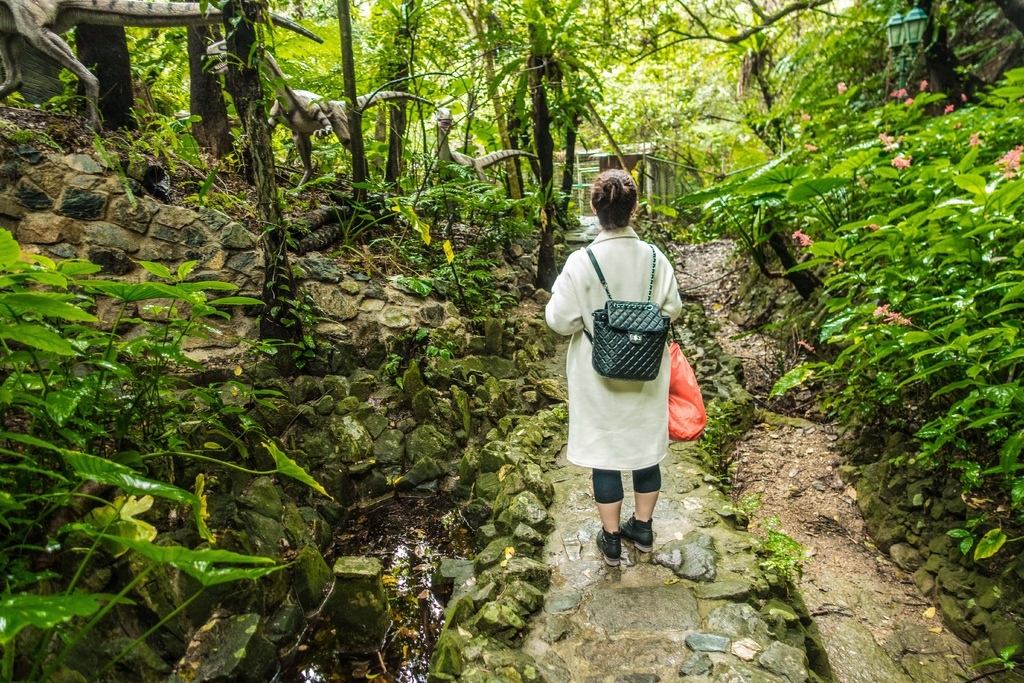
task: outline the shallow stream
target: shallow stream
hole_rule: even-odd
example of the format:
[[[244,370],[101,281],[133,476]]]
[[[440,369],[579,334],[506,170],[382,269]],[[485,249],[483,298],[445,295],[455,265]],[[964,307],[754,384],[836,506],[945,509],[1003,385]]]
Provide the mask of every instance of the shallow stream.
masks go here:
[[[392,499],[354,514],[343,535],[336,538],[334,556],[359,555],[379,558],[384,567],[384,581],[388,594],[393,621],[380,654],[355,658],[339,657],[332,643],[333,633],[329,627],[318,630],[309,638],[295,664],[279,677],[280,682],[336,683],[371,680],[376,682],[415,683],[426,681],[431,649],[443,625],[443,611],[448,598],[447,590],[433,585],[433,576],[442,558],[469,558],[473,549],[473,541],[456,507],[446,497]]]

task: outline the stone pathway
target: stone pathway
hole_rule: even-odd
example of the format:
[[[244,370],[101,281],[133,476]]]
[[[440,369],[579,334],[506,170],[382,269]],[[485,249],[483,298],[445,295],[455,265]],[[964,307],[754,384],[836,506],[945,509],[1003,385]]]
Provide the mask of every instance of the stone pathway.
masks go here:
[[[642,555],[624,541],[621,567],[607,567],[598,552],[593,538],[599,528],[588,470],[569,464],[561,454],[548,475],[555,486],[555,500],[549,511],[556,524],[544,550],[553,575],[542,612],[534,620],[522,649],[534,658],[549,681],[564,683],[649,683],[682,680],[698,683],[798,683],[820,679],[810,672],[805,649],[815,653],[814,628],[809,618],[800,619],[800,607],[769,596],[770,588],[753,549],[757,540],[745,531],[734,529],[727,499],[700,465],[700,449],[695,445],[677,444],[663,463],[663,489],[654,518],[655,552]],[[552,360],[552,373],[564,381],[564,353]],[[627,475],[623,519],[628,519],[632,494]],[[828,665],[816,657],[819,672]]]

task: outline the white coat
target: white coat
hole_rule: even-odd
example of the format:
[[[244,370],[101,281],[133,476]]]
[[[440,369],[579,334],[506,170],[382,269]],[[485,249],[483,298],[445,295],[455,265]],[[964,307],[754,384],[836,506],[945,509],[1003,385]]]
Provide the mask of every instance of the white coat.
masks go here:
[[[633,470],[654,466],[668,454],[668,391],[670,375],[669,355],[666,345],[658,378],[648,383],[607,379],[597,374],[592,368],[592,345],[584,333],[584,327],[593,332],[593,310],[602,309],[608,298],[584,248],[570,255],[553,286],[552,296],[546,307],[546,320],[551,329],[563,335],[572,335],[567,356],[567,373],[569,397],[568,461],[585,467],[615,470]],[[616,300],[646,301],[652,261],[651,248],[629,227],[601,231],[590,246]],[[656,248],[657,262],[651,301],[660,305],[663,313],[674,320],[679,316],[682,307],[672,263]]]

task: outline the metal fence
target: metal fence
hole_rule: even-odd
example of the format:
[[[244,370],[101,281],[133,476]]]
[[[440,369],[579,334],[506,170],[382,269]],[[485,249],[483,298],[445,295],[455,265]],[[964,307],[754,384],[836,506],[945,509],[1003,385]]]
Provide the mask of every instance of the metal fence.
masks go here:
[[[629,169],[637,180],[641,199],[646,201],[655,211],[662,206],[669,206],[675,198],[701,188],[698,170],[648,153],[622,155]],[[590,188],[596,176],[603,170],[621,167],[618,158],[612,155],[580,153],[577,157],[572,201],[578,208],[581,215],[591,215],[590,202]]]

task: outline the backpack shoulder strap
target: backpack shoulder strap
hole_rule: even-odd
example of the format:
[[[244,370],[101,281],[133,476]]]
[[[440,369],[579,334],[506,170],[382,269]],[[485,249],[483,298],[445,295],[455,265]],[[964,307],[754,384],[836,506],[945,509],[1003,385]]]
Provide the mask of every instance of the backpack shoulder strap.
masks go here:
[[[588,256],[607,295],[609,300],[613,300],[613,298],[608,287],[606,280],[595,256],[588,246],[586,250]],[[652,287],[653,285],[653,275],[652,277]]]
[[[657,255],[656,250],[653,244],[649,244],[652,252],[652,264],[647,301],[650,302],[652,297],[657,261]]]

